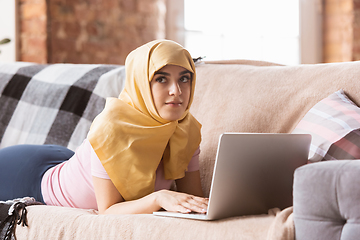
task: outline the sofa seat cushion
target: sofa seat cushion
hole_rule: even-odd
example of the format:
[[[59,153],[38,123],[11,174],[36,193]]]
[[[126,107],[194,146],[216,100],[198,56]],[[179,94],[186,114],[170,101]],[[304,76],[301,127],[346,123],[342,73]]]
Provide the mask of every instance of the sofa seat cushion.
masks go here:
[[[360,196],[360,160],[344,160],[338,161],[327,161],[309,164],[299,168],[295,171],[294,182],[294,218],[296,238],[298,240],[318,239],[335,240],[344,240],[357,239],[360,235],[360,206],[359,202]]]
[[[238,217],[215,221],[203,221],[165,217],[158,217],[151,214],[123,215],[97,215],[97,211],[51,206],[28,206],[28,227],[16,226],[16,235],[17,239],[71,239],[75,240],[90,239],[237,239],[241,240],[266,239],[268,231],[275,217],[272,215],[263,215],[244,217]]]

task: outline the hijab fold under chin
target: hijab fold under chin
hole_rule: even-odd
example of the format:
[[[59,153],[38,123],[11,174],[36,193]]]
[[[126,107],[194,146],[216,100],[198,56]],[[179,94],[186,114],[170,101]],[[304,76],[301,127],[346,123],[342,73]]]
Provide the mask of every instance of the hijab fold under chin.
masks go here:
[[[192,102],[196,79],[195,68],[190,54],[181,46],[174,42],[166,40],[155,40],[136,49],[127,56],[126,63],[126,85],[119,98],[107,98],[104,110],[95,118],[88,135],[88,139],[115,186],[125,200],[132,200],[140,198],[154,191],[156,172],[159,162],[163,159],[165,179],[178,179],[183,177],[190,161],[201,140],[200,123],[188,112]],[[183,67],[192,73],[192,84],[189,105],[182,117],[177,121],[167,121],[158,114],[152,99],[150,83],[154,73],[167,65],[175,65]]]

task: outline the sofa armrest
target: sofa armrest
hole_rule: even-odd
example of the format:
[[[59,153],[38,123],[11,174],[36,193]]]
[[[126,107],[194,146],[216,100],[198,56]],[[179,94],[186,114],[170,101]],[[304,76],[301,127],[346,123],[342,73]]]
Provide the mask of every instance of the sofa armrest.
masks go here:
[[[360,235],[360,160],[343,160],[339,161],[329,161],[309,164],[299,168],[295,171],[294,178],[294,212],[295,234],[297,240],[320,239],[328,240],[337,239],[346,240],[357,239]]]

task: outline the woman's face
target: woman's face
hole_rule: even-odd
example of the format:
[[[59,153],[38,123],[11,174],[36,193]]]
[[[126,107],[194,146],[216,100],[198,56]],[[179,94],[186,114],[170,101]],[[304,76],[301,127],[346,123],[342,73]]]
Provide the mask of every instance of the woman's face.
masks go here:
[[[186,110],[189,103],[190,96],[191,92],[191,80],[192,76],[190,71],[182,67],[174,65],[166,65],[155,73],[150,83],[151,90],[154,103],[157,110],[160,116],[164,119],[170,121],[174,121],[180,119]]]

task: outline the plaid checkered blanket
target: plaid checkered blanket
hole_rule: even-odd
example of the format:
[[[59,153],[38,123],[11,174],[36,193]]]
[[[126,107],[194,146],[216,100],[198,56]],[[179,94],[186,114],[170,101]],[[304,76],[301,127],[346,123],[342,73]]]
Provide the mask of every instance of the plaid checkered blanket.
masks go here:
[[[21,62],[14,63],[0,63],[0,148],[18,144],[58,144],[73,150],[85,139],[92,121],[103,109],[106,97],[117,97],[123,88],[125,79],[125,66],[113,65],[75,64],[36,64]]]

